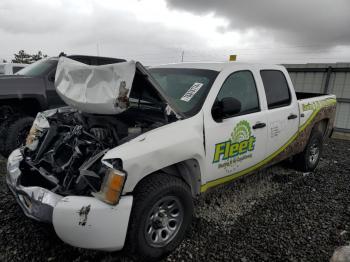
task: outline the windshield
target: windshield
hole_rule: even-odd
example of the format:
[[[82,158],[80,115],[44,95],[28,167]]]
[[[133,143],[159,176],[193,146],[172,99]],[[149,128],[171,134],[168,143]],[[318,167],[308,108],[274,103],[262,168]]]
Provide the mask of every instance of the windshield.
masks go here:
[[[170,68],[154,68],[148,70],[158,83],[168,97],[185,116],[192,116],[199,112],[213,83],[219,72],[213,70],[199,69]]]
[[[16,75],[35,76],[41,76],[52,68],[57,65],[58,61],[57,59],[53,58],[47,58],[38,61],[30,65],[29,65],[16,73]]]

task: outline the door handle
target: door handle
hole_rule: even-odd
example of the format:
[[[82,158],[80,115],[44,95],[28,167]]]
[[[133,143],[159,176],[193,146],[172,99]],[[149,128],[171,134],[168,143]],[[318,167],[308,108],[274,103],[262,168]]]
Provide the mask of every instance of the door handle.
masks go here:
[[[263,128],[267,125],[264,123],[260,123],[262,122],[258,123],[256,123],[252,128],[254,129]]]
[[[294,119],[298,117],[296,114],[291,114],[288,116],[288,120]]]

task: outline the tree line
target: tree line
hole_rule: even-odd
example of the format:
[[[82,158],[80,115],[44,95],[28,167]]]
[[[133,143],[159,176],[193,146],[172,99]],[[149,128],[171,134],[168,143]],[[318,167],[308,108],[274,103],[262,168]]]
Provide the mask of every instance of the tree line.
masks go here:
[[[30,64],[47,57],[47,55],[42,53],[42,51],[38,51],[37,53],[31,54],[28,53],[23,50],[20,50],[18,53],[14,54],[14,58],[10,61],[13,63],[19,63],[26,64]],[[7,62],[4,58],[3,61],[4,63]]]

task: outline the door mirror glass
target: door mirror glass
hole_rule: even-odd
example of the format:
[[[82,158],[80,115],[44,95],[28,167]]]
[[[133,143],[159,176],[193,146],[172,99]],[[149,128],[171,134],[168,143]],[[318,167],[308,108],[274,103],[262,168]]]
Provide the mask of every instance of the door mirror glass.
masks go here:
[[[221,100],[223,116],[226,117],[232,116],[240,112],[241,110],[241,102],[235,98],[231,97],[226,97]]]
[[[212,112],[213,117],[216,121],[221,122],[223,118],[225,118],[233,116],[241,111],[241,105],[240,101],[235,98],[231,97],[226,97],[219,100],[221,101],[216,101],[213,107]]]

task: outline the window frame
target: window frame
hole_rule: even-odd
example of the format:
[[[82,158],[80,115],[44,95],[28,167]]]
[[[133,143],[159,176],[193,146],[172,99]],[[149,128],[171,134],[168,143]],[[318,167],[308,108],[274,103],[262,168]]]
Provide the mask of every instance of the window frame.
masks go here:
[[[260,71],[260,75],[261,79],[265,94],[267,109],[270,110],[271,110],[284,107],[290,106],[292,103],[293,98],[292,95],[289,84],[285,75],[283,71],[278,69],[261,69]],[[271,107],[269,106],[268,101],[267,94],[265,89],[265,85],[261,73],[262,72],[265,71],[277,71],[281,73],[282,74],[287,86],[288,91],[289,99],[288,103],[286,103],[279,105],[275,105]]]
[[[259,95],[259,92],[257,84],[253,71],[252,71],[248,69],[244,69],[242,70],[238,70],[231,73],[226,77],[221,86],[219,91],[216,95],[216,97],[213,104],[211,108],[211,113],[217,101],[218,101],[217,98],[227,80],[233,75],[237,73],[245,72],[249,72],[251,75],[253,79],[257,97],[258,104],[258,108],[256,110],[252,110],[243,112],[240,112],[231,116],[223,117],[223,119],[228,119],[234,117],[261,112],[261,103]],[[211,115],[215,122],[219,122],[215,120],[212,114]]]

